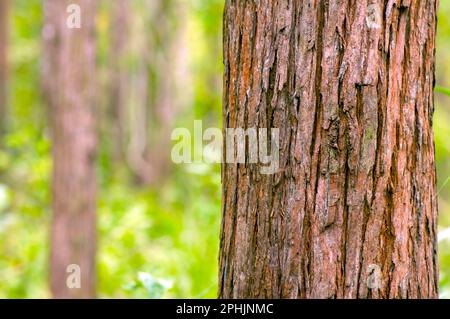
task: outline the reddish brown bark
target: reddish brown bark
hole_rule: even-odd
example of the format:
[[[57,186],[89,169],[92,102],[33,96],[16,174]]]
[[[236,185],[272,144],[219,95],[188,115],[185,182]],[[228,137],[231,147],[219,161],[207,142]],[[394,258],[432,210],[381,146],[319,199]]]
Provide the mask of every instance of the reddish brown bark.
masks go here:
[[[82,25],[80,29],[69,29],[66,23],[68,15],[67,7],[74,2],[70,0],[45,0],[44,46],[46,51],[44,56],[50,60],[44,61],[44,73],[48,78],[44,80],[50,105],[53,145],[53,159],[52,202],[53,214],[51,244],[51,263],[50,267],[51,287],[54,298],[90,298],[95,296],[95,249],[96,245],[95,224],[96,193],[95,166],[96,146],[97,142],[95,116],[95,24],[96,0],[83,0],[77,1],[81,8]],[[68,276],[67,267],[74,264],[81,268],[81,288],[69,288],[66,283]]]
[[[9,5],[9,0],[0,0],[0,133],[3,133],[5,120],[6,111],[7,95],[7,69],[8,65],[7,60],[8,27]]]
[[[219,297],[228,298],[436,298],[438,293],[436,181],[432,124],[437,0],[410,1],[406,0],[372,1],[381,11],[379,28],[369,28],[368,22],[373,11],[366,1],[319,0],[315,1],[245,1],[227,0],[224,18],[224,127],[280,127],[280,173],[262,176],[256,164],[227,164],[223,166],[223,216],[220,261]],[[374,288],[367,284],[375,265],[381,270],[381,283]]]

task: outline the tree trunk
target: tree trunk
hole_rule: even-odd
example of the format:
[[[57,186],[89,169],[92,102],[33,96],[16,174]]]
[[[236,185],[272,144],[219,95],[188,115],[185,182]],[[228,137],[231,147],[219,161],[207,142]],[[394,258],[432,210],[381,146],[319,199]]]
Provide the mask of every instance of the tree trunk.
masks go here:
[[[53,144],[53,175],[52,188],[53,200],[52,204],[53,212],[51,248],[51,290],[55,298],[95,298],[95,246],[96,241],[95,224],[96,192],[95,169],[96,143],[97,145],[95,106],[95,59],[96,55],[95,24],[96,0],[81,0],[77,2],[81,9],[81,28],[69,28],[66,23],[70,15],[67,11],[68,6],[72,4],[72,0],[45,0],[44,46],[46,51],[44,56],[51,60],[43,62],[47,69],[44,73],[52,78],[46,78],[51,117]],[[81,272],[79,289],[76,280],[77,271],[72,272],[70,265],[78,265]],[[68,277],[75,275],[73,283]]]
[[[171,165],[169,154],[171,142],[170,137],[177,115],[183,106],[188,104],[187,99],[183,100],[175,97],[181,96],[188,97],[185,87],[187,83],[183,83],[183,95],[180,90],[179,80],[186,76],[180,70],[186,67],[185,46],[183,27],[186,27],[185,22],[186,13],[184,4],[175,5],[174,1],[162,0],[154,0],[146,2],[149,14],[148,21],[153,27],[147,26],[151,33],[137,32],[137,41],[140,45],[139,57],[141,61],[134,77],[133,91],[135,98],[135,103],[131,103],[130,108],[129,142],[127,152],[127,160],[129,167],[139,183],[153,187],[161,184],[170,173]],[[145,40],[138,41],[140,34],[145,34]],[[170,23],[176,18],[176,24]]]
[[[130,0],[116,0],[114,3],[114,19],[112,29],[112,44],[111,61],[113,65],[112,76],[110,91],[110,107],[112,123],[112,135],[113,141],[112,150],[113,158],[116,163],[122,163],[125,157],[124,153],[126,114],[129,73],[127,69],[127,60],[129,53],[131,18],[131,5]]]
[[[0,134],[4,133],[4,128],[6,112],[7,96],[7,89],[6,85],[7,81],[7,69],[8,65],[7,60],[7,54],[8,32],[9,0],[0,0]]]
[[[224,164],[223,169],[223,213],[220,260],[219,297],[226,298],[438,298],[437,223],[436,179],[432,125],[437,0],[410,1],[406,0],[375,1],[371,6],[365,1],[320,0],[316,1],[245,1],[227,0],[224,18],[224,127],[280,128],[280,171],[273,175],[261,175],[257,164]]]

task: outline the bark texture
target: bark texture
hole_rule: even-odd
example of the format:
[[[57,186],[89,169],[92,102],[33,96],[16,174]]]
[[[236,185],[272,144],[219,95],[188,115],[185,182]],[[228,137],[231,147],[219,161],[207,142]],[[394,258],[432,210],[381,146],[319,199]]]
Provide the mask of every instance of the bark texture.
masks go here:
[[[391,0],[387,1],[327,0],[292,1],[286,0],[227,0],[224,16],[224,127],[280,127],[280,171],[273,175],[260,175],[257,164],[227,164],[223,166],[223,215],[220,260],[219,297],[226,298],[434,298],[438,296],[437,225],[436,181],[432,121],[434,106],[435,43],[437,0]],[[380,271],[379,285],[369,283],[377,266]],[[378,28],[371,22],[379,20]]]
[[[44,83],[50,108],[53,144],[53,160],[52,201],[53,215],[51,239],[51,264],[50,272],[52,293],[55,298],[95,298],[95,251],[96,244],[95,222],[96,194],[95,162],[97,139],[96,134],[95,97],[95,24],[96,0],[81,0],[77,2],[81,8],[81,28],[69,29],[66,23],[69,15],[66,10],[73,2],[69,0],[48,0],[44,1],[45,23],[43,32],[45,53],[43,62],[45,79]],[[69,288],[66,279],[72,274],[67,272],[67,267],[74,264],[81,268],[81,288]]]

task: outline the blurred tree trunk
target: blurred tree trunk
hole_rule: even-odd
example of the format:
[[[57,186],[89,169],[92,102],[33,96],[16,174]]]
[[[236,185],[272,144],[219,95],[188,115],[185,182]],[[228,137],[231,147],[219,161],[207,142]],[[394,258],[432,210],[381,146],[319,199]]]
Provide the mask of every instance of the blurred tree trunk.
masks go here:
[[[184,55],[184,34],[185,9],[183,4],[174,5],[173,1],[159,0],[157,1],[147,1],[148,10],[151,14],[148,19],[149,25],[144,26],[151,31],[136,31],[137,34],[145,34],[145,40],[138,36],[136,46],[140,52],[139,57],[141,61],[134,76],[133,93],[134,98],[131,104],[129,132],[129,142],[127,152],[128,165],[139,182],[146,185],[159,185],[170,172],[170,156],[171,134],[177,113],[188,102],[176,98],[181,95],[187,96],[186,92],[182,92],[177,84],[184,79],[179,73],[180,65],[187,66],[186,59]],[[187,85],[185,81],[183,87]]]
[[[95,212],[96,206],[96,192],[95,163],[97,139],[96,134],[95,97],[96,86],[95,75],[96,42],[95,35],[95,24],[96,0],[83,0],[77,1],[81,8],[81,28],[70,29],[66,23],[69,14],[66,10],[73,0],[45,0],[44,5],[45,18],[44,33],[44,57],[49,60],[42,64],[48,68],[42,73],[50,78],[46,79],[51,117],[53,144],[53,179],[52,183],[53,195],[53,214],[51,244],[51,290],[55,298],[95,298],[95,284],[96,280],[95,269],[96,226]],[[68,265],[79,265],[81,272],[81,287],[76,289],[76,281],[67,283],[68,277],[77,273],[69,273]]]
[[[261,175],[258,165],[227,164],[223,166],[223,216],[220,261],[220,298],[438,298],[437,221],[436,180],[432,124],[437,0],[409,1],[377,1],[369,7],[366,1],[239,1],[227,0],[224,18],[224,127],[280,127],[280,171],[273,175]]]
[[[126,140],[125,132],[126,124],[126,113],[128,88],[130,77],[127,61],[130,51],[129,46],[130,44],[131,4],[129,0],[115,0],[114,5],[112,32],[112,48],[111,57],[113,68],[112,80],[110,89],[110,107],[112,122],[111,129],[112,127],[113,149],[113,160],[118,163],[123,162],[125,149],[124,144]]]
[[[5,121],[7,102],[7,73],[8,65],[7,60],[8,40],[9,4],[9,0],[0,0],[0,135],[4,134],[5,125]]]

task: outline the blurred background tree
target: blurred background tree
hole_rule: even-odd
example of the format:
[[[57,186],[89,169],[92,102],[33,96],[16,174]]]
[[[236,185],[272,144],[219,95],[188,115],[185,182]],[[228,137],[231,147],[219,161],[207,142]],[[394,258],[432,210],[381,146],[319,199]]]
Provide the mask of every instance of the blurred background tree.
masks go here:
[[[171,147],[170,132],[177,126],[192,128],[194,119],[201,118],[210,126],[220,126],[221,110],[221,20],[223,5],[222,0],[157,1],[153,0],[113,1],[98,1],[97,17],[97,99],[100,122],[99,157],[97,170],[98,182],[98,250],[97,254],[98,296],[120,298],[199,297],[215,297],[217,289],[217,262],[220,215],[220,165],[172,166],[169,156]],[[49,271],[51,208],[50,182],[52,169],[50,124],[47,116],[49,109],[45,102],[45,81],[40,80],[45,58],[42,42],[44,14],[41,0],[13,0],[10,12],[8,101],[0,106],[9,108],[4,146],[0,151],[0,298],[42,298],[51,297],[48,281]]]
[[[176,127],[193,128],[194,119],[202,119],[204,127],[221,127],[222,57],[222,40],[221,36],[223,0],[98,0],[97,25],[97,99],[100,122],[97,173],[98,185],[97,204],[98,226],[97,274],[97,295],[101,298],[215,298],[217,294],[217,268],[221,206],[220,165],[197,164],[176,166],[166,159],[172,145],[166,134]],[[4,44],[8,42],[8,64],[7,100],[0,105],[0,109],[7,109],[3,142],[0,152],[0,298],[51,298],[48,281],[49,275],[51,208],[50,182],[52,169],[50,125],[40,78],[44,53],[42,45],[43,9],[41,0],[12,0],[10,9],[8,41],[0,41],[0,56]],[[450,97],[440,91],[436,95],[435,129],[440,213],[440,231],[441,297],[450,297],[450,174],[450,144],[446,142],[450,133]],[[450,2],[440,1],[437,53],[437,84],[444,88],[450,88],[450,22],[446,18],[450,13]],[[5,19],[0,14],[0,26]]]
[[[42,81],[48,112],[48,117],[51,129],[52,153],[52,213],[50,247],[50,280],[52,295],[56,298],[94,298],[96,294],[96,188],[97,123],[98,117],[96,103],[96,38],[95,34],[96,0],[78,0],[79,7],[73,5],[71,0],[45,0],[43,4],[44,12],[44,23],[42,35]],[[79,275],[79,289],[71,289],[67,284],[68,270],[70,265],[76,265],[81,271]],[[78,9],[82,9],[82,16],[78,21],[83,22],[80,29],[68,28],[68,10],[76,23]]]
[[[8,43],[7,39],[8,35],[9,15],[9,0],[0,1],[0,134],[3,134],[4,130],[4,120],[6,113],[5,107],[6,107],[7,92],[6,87],[6,76],[8,71],[7,68],[7,47]]]
[[[439,212],[439,226],[440,226],[438,251],[440,267],[440,296],[443,298],[450,298],[450,183],[450,145],[448,138],[450,135],[450,97],[449,90],[444,88],[450,88],[450,21],[446,18],[450,13],[450,2],[446,1],[440,1],[438,22],[437,45],[437,58],[436,65],[437,79],[435,101],[434,125],[438,182]]]

